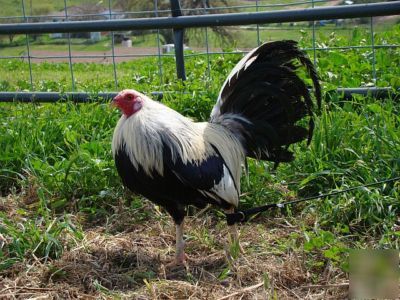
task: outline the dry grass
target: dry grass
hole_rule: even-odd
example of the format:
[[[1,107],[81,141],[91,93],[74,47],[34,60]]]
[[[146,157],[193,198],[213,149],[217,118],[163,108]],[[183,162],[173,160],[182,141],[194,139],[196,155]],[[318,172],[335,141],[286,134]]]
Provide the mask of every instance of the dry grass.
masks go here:
[[[260,220],[240,226],[241,241],[246,253],[231,261],[227,260],[224,248],[227,232],[224,222],[211,213],[205,211],[196,217],[188,217],[186,223],[186,248],[190,258],[188,270],[183,267],[170,270],[164,267],[174,256],[174,226],[168,217],[149,204],[146,210],[151,214],[145,221],[135,222],[135,215],[139,212],[122,210],[111,217],[101,226],[90,224],[84,224],[84,239],[77,241],[66,235],[64,254],[58,259],[45,261],[37,258],[23,261],[0,273],[0,299],[343,299],[347,297],[348,289],[345,275],[338,269],[328,264],[319,269],[307,268],[306,259],[304,252],[290,248],[292,232],[300,232],[299,225],[288,223],[285,219],[276,217],[268,221]],[[10,218],[14,211],[13,207],[3,204],[2,211],[8,210]]]

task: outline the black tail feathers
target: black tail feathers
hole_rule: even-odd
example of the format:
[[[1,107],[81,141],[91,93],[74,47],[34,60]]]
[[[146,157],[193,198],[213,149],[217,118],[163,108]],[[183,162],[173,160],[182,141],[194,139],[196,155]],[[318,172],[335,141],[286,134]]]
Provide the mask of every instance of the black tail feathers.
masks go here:
[[[304,66],[313,84],[315,97],[319,109],[321,105],[321,89],[319,83],[318,76],[313,64],[303,51],[299,49],[295,41],[278,41],[276,42],[266,43],[255,49],[242,59],[230,74],[221,91],[219,98],[211,116],[211,122],[219,123],[231,129],[241,141],[247,152],[247,156],[259,159],[273,161],[277,163],[291,161],[294,155],[288,150],[288,145],[307,139],[310,143],[314,127],[313,116],[313,101],[307,86],[297,73],[299,65]],[[306,128],[297,123],[306,117],[310,119]]]

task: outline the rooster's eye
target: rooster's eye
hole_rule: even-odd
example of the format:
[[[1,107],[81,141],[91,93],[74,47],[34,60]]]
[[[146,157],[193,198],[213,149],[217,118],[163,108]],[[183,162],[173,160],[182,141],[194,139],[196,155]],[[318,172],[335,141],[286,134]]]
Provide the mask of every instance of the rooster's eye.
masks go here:
[[[134,100],[134,95],[132,94],[127,94],[126,96],[128,100]]]

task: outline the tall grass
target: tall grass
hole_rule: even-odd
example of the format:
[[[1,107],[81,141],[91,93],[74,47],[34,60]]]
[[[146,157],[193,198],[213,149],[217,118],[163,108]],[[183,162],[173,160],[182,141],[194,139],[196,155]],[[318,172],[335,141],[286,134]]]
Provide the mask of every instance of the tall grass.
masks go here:
[[[296,159],[291,164],[282,164],[276,171],[272,171],[272,165],[268,164],[253,162],[250,169],[250,183],[244,186],[244,193],[251,193],[244,199],[247,206],[268,202],[275,202],[282,196],[291,197],[295,191],[300,197],[312,196],[336,190],[343,190],[348,188],[398,176],[400,172],[400,138],[399,129],[400,119],[398,115],[399,104],[389,99],[379,103],[369,97],[352,101],[327,103],[320,116],[316,120],[316,129],[311,145],[307,148],[304,144],[295,146],[295,153]],[[309,211],[317,211],[321,223],[329,228],[335,227],[338,223],[349,225],[356,231],[370,231],[380,234],[395,224],[400,210],[399,195],[400,189],[398,184],[392,182],[384,185],[360,189],[325,199],[318,200],[299,206]],[[282,191],[281,186],[288,187]]]
[[[381,103],[377,103],[371,99],[362,99],[343,103],[333,103],[325,109],[321,117],[316,124],[318,129],[314,137],[314,141],[311,146],[309,155],[305,155],[304,160],[300,160],[294,163],[297,167],[309,172],[308,176],[300,182],[300,192],[306,195],[310,185],[319,186],[321,190],[338,189],[345,189],[353,186],[360,185],[398,176],[400,172],[400,137],[398,130],[400,120],[397,114],[400,106],[389,99]],[[365,188],[321,201],[315,205],[317,209],[324,212],[321,216],[321,221],[325,224],[334,225],[338,223],[351,224],[353,229],[362,230],[382,230],[386,224],[395,224],[400,208],[398,201],[399,187],[392,183],[381,186]]]

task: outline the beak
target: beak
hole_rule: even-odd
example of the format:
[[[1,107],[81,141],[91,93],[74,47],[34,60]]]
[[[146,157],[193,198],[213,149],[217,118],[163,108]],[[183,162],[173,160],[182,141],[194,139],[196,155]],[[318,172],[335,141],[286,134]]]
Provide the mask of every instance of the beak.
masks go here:
[[[119,101],[119,97],[117,94],[117,97],[116,95],[110,103],[110,108],[114,108],[118,107],[117,102]]]

